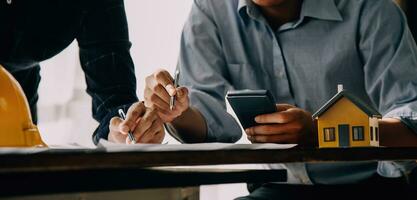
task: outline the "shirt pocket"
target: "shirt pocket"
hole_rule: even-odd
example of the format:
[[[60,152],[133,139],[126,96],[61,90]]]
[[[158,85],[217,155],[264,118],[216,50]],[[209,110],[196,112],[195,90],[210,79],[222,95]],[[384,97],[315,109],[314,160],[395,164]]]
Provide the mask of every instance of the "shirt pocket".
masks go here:
[[[252,65],[245,63],[241,64],[228,64],[228,69],[229,71],[231,84],[233,85],[236,90],[247,89],[266,89],[267,85],[264,83],[267,83],[269,79],[268,78],[267,74],[262,71],[262,69],[254,67]]]

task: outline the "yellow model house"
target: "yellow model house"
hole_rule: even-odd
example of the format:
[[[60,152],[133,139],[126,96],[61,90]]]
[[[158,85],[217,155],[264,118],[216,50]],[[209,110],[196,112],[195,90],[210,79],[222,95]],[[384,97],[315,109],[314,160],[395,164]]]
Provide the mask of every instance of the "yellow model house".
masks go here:
[[[350,147],[358,147],[379,146],[379,138],[378,121],[381,117],[377,110],[376,110],[345,90],[339,85],[339,92],[312,116],[317,120],[318,126],[318,132],[319,148]]]

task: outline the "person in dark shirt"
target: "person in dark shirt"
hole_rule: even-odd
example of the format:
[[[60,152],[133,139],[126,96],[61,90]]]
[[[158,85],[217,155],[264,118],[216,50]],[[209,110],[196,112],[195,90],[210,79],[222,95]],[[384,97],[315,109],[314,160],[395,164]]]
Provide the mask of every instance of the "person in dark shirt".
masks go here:
[[[40,0],[32,1],[10,0],[0,0],[0,64],[14,76],[23,88],[29,103],[33,120],[37,123],[37,111],[36,106],[38,99],[38,88],[40,80],[40,67],[39,63],[54,56],[63,50],[75,40],[78,42],[81,65],[86,77],[87,91],[93,100],[93,116],[100,124],[92,137],[96,144],[101,138],[116,142],[129,142],[126,136],[130,130],[139,142],[148,143],[160,143],[164,137],[163,124],[153,110],[145,108],[144,103],[139,103],[136,93],[136,82],[134,65],[130,55],[131,44],[129,40],[128,29],[123,0]],[[124,109],[128,118],[124,121],[117,116],[119,109]]]

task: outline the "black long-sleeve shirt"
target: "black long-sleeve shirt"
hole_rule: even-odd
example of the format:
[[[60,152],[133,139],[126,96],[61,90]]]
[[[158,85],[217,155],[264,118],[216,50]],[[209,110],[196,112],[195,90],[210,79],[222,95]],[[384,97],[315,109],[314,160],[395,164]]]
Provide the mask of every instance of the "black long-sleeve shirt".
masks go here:
[[[93,116],[100,124],[93,137],[95,143],[101,138],[107,139],[109,121],[120,107],[125,109],[138,100],[136,93],[136,81],[133,62],[130,55],[131,44],[129,40],[128,29],[123,0],[12,0],[12,4],[8,4],[7,0],[0,0],[0,64],[13,74],[23,88],[29,102],[33,118],[36,124],[37,118],[36,105],[38,98],[37,90],[40,80],[40,68],[39,63],[56,55],[77,39],[81,64],[87,83],[87,91],[93,100]],[[65,76],[65,73],[58,76]]]

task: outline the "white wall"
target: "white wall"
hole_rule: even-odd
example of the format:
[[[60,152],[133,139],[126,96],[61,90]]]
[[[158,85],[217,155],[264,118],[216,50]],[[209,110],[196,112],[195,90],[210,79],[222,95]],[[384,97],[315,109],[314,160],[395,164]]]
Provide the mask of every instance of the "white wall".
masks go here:
[[[39,118],[39,125],[45,141],[51,144],[74,143],[91,146],[91,135],[97,125],[95,121],[91,119],[91,99],[85,92],[85,82],[83,73],[79,65],[77,45],[75,41],[71,46],[57,56],[43,63],[41,72],[42,80],[40,87]],[[138,82],[138,96],[142,100],[145,77],[160,68],[164,68],[172,72],[176,65],[179,48],[179,40],[182,28],[191,7],[192,0],[126,0],[125,4],[130,31],[130,37],[133,44],[131,52],[136,68],[136,74]]]
[[[129,24],[131,40],[133,44],[132,53],[136,67],[136,73],[138,81],[138,94],[140,98],[143,98],[144,81],[146,76],[152,73],[159,68],[163,68],[173,72],[176,66],[179,49],[179,41],[183,25],[189,13],[191,6],[192,0],[126,0],[125,3]]]

